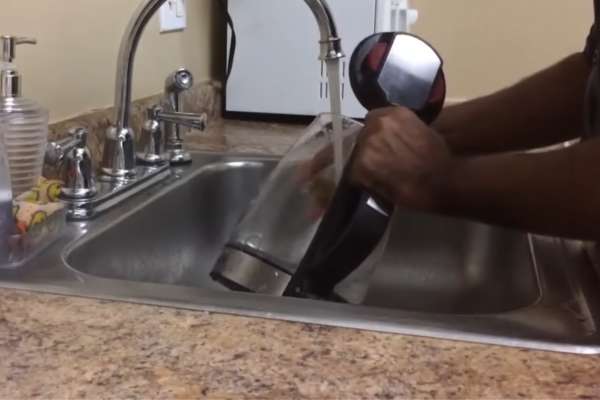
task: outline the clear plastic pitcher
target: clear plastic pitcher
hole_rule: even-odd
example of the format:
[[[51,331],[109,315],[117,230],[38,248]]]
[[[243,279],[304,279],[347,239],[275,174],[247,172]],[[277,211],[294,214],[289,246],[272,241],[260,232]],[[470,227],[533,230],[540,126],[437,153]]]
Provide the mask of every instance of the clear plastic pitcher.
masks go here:
[[[258,254],[292,274],[305,254],[335,191],[337,184],[333,156],[333,114],[322,114],[309,126],[305,134],[283,159],[263,187],[255,205],[241,222],[231,240],[230,244]],[[347,118],[342,118],[343,127],[342,131],[345,163],[362,128],[362,124]]]
[[[336,132],[341,135],[343,166],[347,166],[363,125],[351,119],[331,114],[322,114],[312,123],[298,142],[285,156],[264,185],[259,196],[236,229],[211,275],[215,279],[231,289],[281,296],[314,297],[331,297],[350,302],[360,301],[364,294],[375,260],[370,254],[379,254],[376,248],[387,227],[389,216],[372,205],[369,195],[350,184],[346,171],[341,175],[335,170],[334,155],[334,125],[342,128]],[[352,282],[339,288],[351,295],[332,293],[335,285],[348,277]]]

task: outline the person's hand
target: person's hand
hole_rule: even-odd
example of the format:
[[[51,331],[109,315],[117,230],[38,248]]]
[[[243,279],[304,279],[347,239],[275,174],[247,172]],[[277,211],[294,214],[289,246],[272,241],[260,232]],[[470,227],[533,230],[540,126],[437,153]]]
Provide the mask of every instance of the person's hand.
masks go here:
[[[393,107],[376,110],[368,114],[356,150],[351,172],[352,180],[373,194],[378,195],[400,206],[429,211],[439,211],[443,209],[444,192],[455,161],[443,137],[424,123],[409,109],[401,107]]]

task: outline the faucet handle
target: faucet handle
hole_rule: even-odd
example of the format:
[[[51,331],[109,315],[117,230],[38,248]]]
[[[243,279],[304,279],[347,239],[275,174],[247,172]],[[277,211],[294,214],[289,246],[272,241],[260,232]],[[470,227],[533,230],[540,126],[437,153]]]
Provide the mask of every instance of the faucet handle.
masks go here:
[[[56,166],[62,162],[67,154],[76,147],[85,147],[87,144],[88,131],[84,128],[73,128],[68,131],[68,136],[64,139],[48,143],[45,152],[45,163],[52,166]]]
[[[140,139],[140,145],[143,150],[137,153],[137,159],[145,164],[152,165],[159,165],[166,162],[166,157],[164,153],[164,148],[161,125],[157,115],[163,109],[159,106],[155,106],[147,109],[147,118],[142,129]]]
[[[88,130],[84,128],[76,128],[69,130],[69,137],[59,141],[49,143],[46,150],[45,159],[47,164],[56,166],[61,165],[61,178],[65,183],[61,191],[61,196],[68,200],[75,200],[88,199],[93,197],[97,194],[94,166],[91,155],[87,147]]]
[[[137,159],[145,164],[156,165],[160,165],[166,161],[166,155],[164,151],[163,134],[161,127],[161,123],[167,123],[202,130],[206,129],[208,117],[206,113],[199,114],[191,113],[165,111],[159,106],[155,106],[147,109],[147,119],[142,130],[140,141],[143,150],[137,153]],[[191,156],[180,148],[179,156],[187,162],[191,161]]]
[[[208,117],[206,113],[197,114],[195,113],[178,112],[164,111],[156,111],[155,117],[158,121],[171,123],[182,126],[185,126],[189,128],[201,130],[205,130],[207,126]]]

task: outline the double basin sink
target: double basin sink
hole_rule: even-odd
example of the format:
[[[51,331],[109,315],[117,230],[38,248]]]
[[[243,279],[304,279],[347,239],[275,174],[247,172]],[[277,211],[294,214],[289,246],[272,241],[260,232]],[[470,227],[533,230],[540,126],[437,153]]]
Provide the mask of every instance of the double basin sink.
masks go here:
[[[228,291],[210,278],[209,274],[236,224],[277,162],[276,158],[261,156],[241,156],[195,153],[193,164],[173,171],[171,178],[126,201],[91,222],[70,222],[62,238],[20,270],[0,273],[0,286],[45,292],[152,304],[183,308],[440,338],[586,354],[600,354],[600,280],[576,243],[513,231],[467,221],[402,211],[396,213],[387,250],[370,280],[368,293],[362,305],[338,304],[323,301],[273,297]]]

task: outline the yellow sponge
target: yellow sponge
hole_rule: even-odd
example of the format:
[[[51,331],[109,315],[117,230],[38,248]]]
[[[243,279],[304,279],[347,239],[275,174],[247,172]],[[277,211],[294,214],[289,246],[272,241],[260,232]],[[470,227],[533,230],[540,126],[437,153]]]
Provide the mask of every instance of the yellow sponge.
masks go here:
[[[37,186],[29,191],[22,194],[16,198],[13,208],[13,214],[19,231],[23,234],[30,230],[34,227],[42,224],[52,215],[56,212],[61,210],[65,207],[58,201],[61,188],[62,182],[54,180],[49,180],[44,178],[40,178]]]

